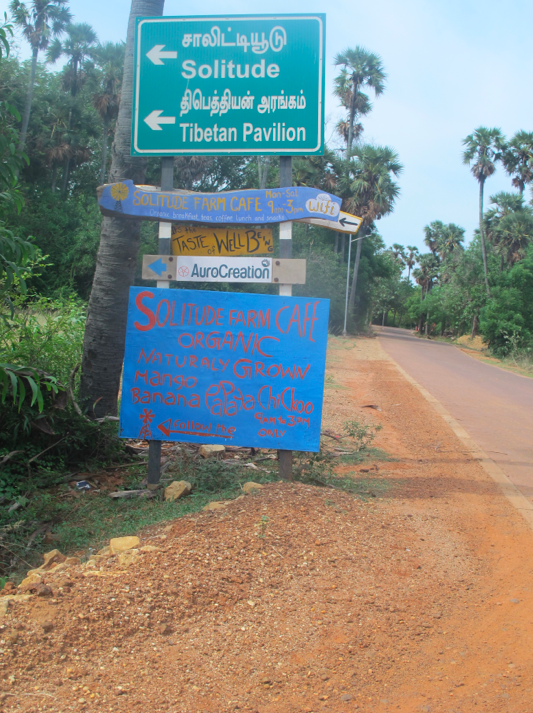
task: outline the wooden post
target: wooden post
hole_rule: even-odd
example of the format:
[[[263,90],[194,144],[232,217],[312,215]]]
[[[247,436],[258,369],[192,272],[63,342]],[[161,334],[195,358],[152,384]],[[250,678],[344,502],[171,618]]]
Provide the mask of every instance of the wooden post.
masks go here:
[[[148,472],[147,476],[148,488],[152,487],[152,489],[158,486],[160,480],[161,458],[161,441],[157,440],[153,440],[149,442]],[[174,159],[171,155],[170,157],[163,157],[161,161],[161,191],[173,190],[173,173]],[[171,223],[159,221],[159,239],[158,254],[163,255],[167,255],[171,254]],[[169,288],[169,281],[163,280],[157,280],[157,288]]]
[[[292,258],[292,222],[284,222],[280,224],[280,258]],[[279,469],[280,477],[284,480],[292,481],[292,451],[288,450],[278,450]],[[292,186],[292,156],[280,156],[280,187]],[[292,296],[292,285],[279,284],[279,296]]]

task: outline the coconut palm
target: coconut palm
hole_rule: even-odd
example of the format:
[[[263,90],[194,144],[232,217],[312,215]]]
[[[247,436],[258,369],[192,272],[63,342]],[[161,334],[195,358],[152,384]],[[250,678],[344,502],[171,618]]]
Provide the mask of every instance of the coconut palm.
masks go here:
[[[36,70],[39,52],[47,49],[51,39],[56,38],[64,32],[72,17],[67,7],[67,0],[31,0],[31,3],[25,3],[20,0],[12,0],[10,8],[15,24],[22,29],[22,34],[29,43],[32,50],[32,58],[29,81],[19,137],[19,151],[24,151],[31,110]]]
[[[347,145],[347,157],[351,156],[354,133],[355,120],[359,110],[360,114],[364,114],[363,107],[368,106],[367,114],[370,109],[368,97],[359,97],[360,91],[363,87],[368,87],[374,90],[375,95],[379,96],[384,90],[386,75],[384,71],[382,61],[379,55],[372,53],[360,46],[353,48],[348,48],[335,56],[335,65],[344,67],[336,79],[335,92],[349,111]]]
[[[387,147],[364,145],[355,149],[353,158],[344,166],[345,170],[339,186],[344,199],[344,204],[347,210],[361,217],[363,221],[359,232],[361,237],[357,242],[357,249],[349,302],[351,310],[354,306],[359,266],[362,244],[365,234],[371,227],[374,221],[379,219],[392,211],[396,199],[399,194],[399,188],[393,178],[398,176],[403,169],[398,156],[393,150]]]
[[[486,179],[496,171],[495,162],[501,159],[505,145],[503,136],[500,129],[480,127],[462,141],[465,148],[463,155],[463,163],[470,165],[471,171],[479,184],[479,229],[481,242],[486,292],[490,297],[490,290],[488,281],[487,260],[485,240],[483,228],[483,204],[484,186]]]
[[[109,42],[96,48],[95,53],[96,62],[102,71],[101,86],[102,90],[93,96],[93,104],[103,121],[101,167],[100,174],[100,184],[104,184],[107,158],[109,127],[112,121],[117,118],[120,99],[120,88],[122,81],[122,77],[124,61],[124,42],[115,43]]]
[[[140,239],[140,222],[117,217],[103,217],[99,249],[89,305],[85,334],[80,389],[81,402],[88,408],[94,407],[94,413],[98,416],[116,413],[121,373],[123,364],[129,289],[134,280]],[[162,15],[165,0],[132,0],[129,17],[120,105],[115,131],[110,172],[110,182],[130,180],[139,185],[145,182],[147,160],[143,157],[131,157],[131,137],[133,94],[135,25],[137,17],[146,16],[153,17]],[[116,270],[116,265],[121,265],[120,274]]]
[[[533,182],[533,132],[518,131],[507,144],[502,153],[502,162],[506,171],[512,177],[512,185],[519,189],[521,195],[523,194],[526,184]]]
[[[75,23],[68,26],[65,39],[62,43],[57,37],[50,45],[47,52],[47,61],[53,63],[63,56],[68,58],[64,71],[64,84],[70,90],[71,102],[69,115],[68,132],[72,132],[73,114],[75,110],[75,99],[79,89],[86,78],[87,70],[93,67],[92,60],[96,57],[97,35],[91,26],[87,23]],[[64,162],[61,192],[64,198],[66,194],[71,166],[71,158],[68,154]]]
[[[408,253],[405,261],[408,268],[408,280],[410,280],[410,276],[412,268],[414,267],[419,257],[419,249],[415,246],[407,246]]]

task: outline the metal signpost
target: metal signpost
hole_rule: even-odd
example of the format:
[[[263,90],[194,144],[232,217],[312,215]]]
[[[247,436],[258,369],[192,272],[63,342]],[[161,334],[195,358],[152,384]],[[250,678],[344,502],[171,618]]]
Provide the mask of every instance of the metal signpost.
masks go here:
[[[350,237],[349,240],[348,258],[347,267],[346,292],[345,297],[345,308],[344,321],[343,336],[347,336],[347,314],[348,310],[349,288],[350,265],[351,255],[351,248],[352,242],[356,242],[365,238],[363,236],[359,238],[354,238]]]
[[[201,154],[264,155],[298,155],[323,154],[325,14],[271,15],[138,18],[136,28],[134,102],[132,134],[132,155],[197,155]]]

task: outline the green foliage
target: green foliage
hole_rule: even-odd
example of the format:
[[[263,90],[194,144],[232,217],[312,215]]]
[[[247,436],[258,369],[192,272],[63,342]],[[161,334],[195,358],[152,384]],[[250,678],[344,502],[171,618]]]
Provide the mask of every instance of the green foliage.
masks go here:
[[[533,247],[526,258],[514,265],[512,269],[503,275],[500,284],[492,290],[492,296],[481,312],[481,330],[495,354],[503,356],[522,350],[533,350]]]
[[[354,420],[344,423],[344,433],[353,441],[356,452],[361,453],[368,451],[377,434],[382,428],[381,423],[374,427],[366,425],[354,419]]]

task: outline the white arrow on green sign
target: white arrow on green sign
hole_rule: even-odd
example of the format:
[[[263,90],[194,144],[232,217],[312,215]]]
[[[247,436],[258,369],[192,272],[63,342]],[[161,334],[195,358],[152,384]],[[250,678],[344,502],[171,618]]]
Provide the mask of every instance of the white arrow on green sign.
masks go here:
[[[248,155],[298,155],[323,154],[325,14],[302,15],[274,15],[138,18],[136,29],[134,99],[131,155],[227,154]]]

